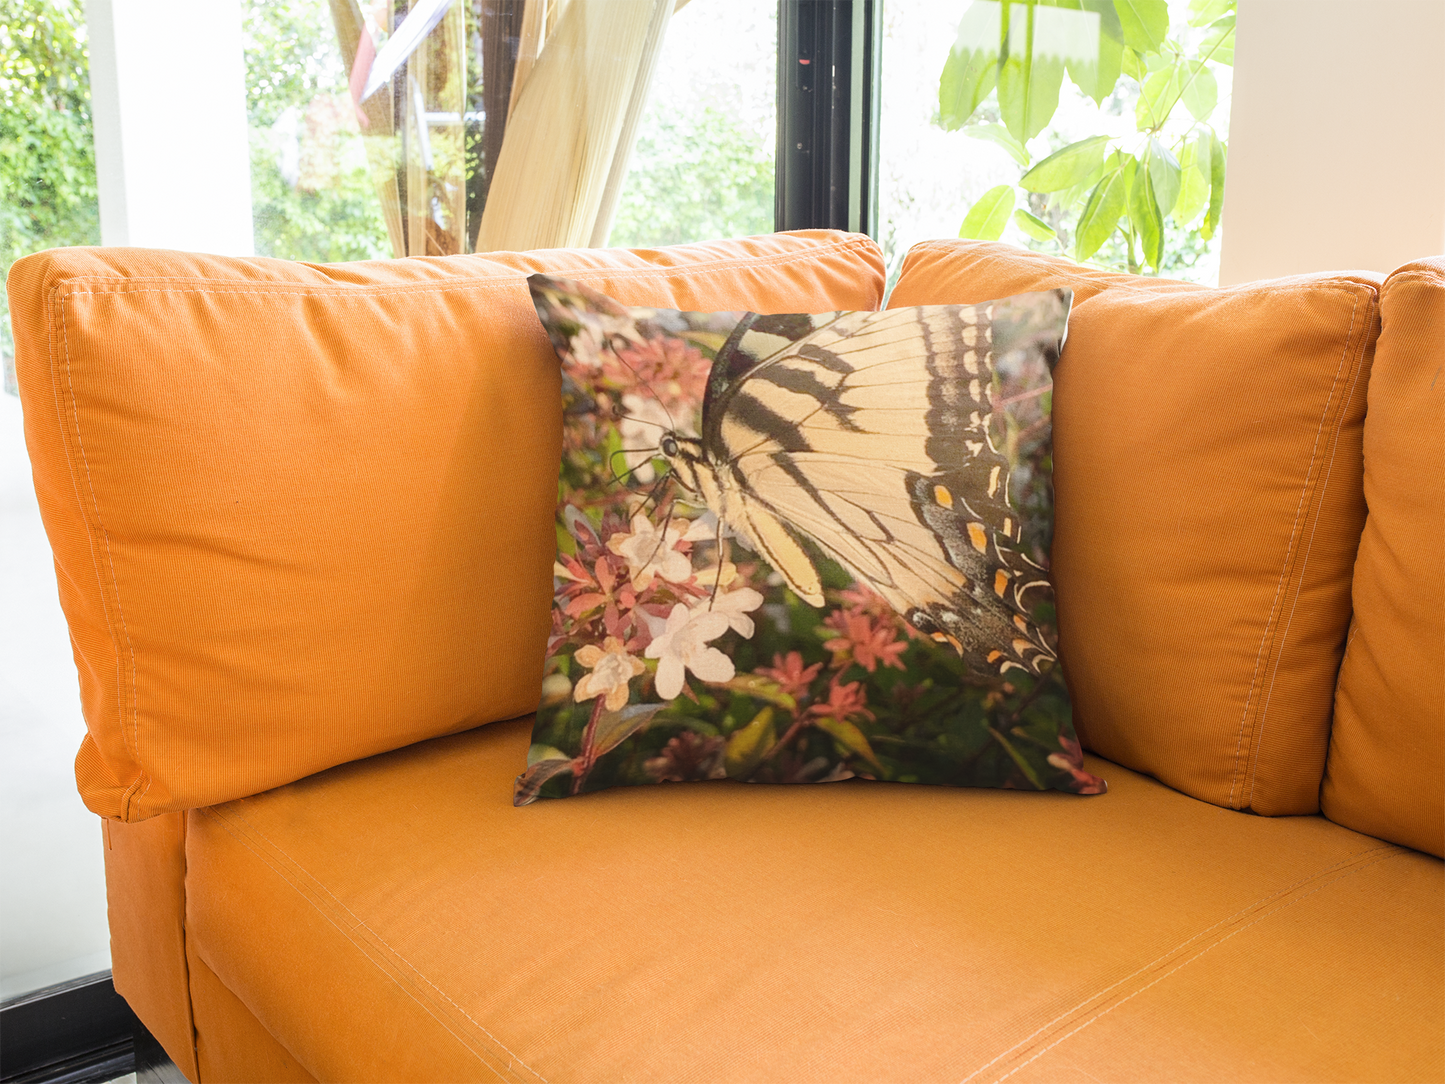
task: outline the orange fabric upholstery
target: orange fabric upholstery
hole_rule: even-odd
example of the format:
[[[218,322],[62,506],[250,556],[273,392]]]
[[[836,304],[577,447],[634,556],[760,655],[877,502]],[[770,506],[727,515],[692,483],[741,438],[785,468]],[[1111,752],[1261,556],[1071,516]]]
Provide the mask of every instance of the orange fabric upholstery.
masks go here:
[[[1378,323],[1377,278],[1364,273],[1308,276],[1217,290],[1105,272],[995,244],[932,241],[912,248],[889,305],[962,303],[1059,286],[1075,290],[1075,306],[1054,395],[1056,531],[1052,555],[1063,660],[1084,747],[1214,804],[1266,814],[1302,814],[1317,811],[1333,704],[1332,691],[1349,621],[1351,572],[1365,516],[1361,452],[1366,387]]]
[[[115,987],[176,1064],[193,1081],[198,1079],[186,951],[185,918],[185,814],[171,813],[136,824],[103,821],[105,870],[113,980]]]
[[[288,1051],[276,1042],[246,1007],[193,953],[190,958],[191,993],[196,1024],[196,1046],[200,1084],[314,1084],[315,1078],[305,1071]]]
[[[531,720],[519,719],[416,745],[253,797],[188,814],[188,922],[196,953],[308,1073],[322,1080],[676,1081],[1327,1080],[1436,1081],[1445,1071],[1445,863],[1314,817],[1259,818],[1204,804],[1120,767],[1090,759],[1111,784],[1104,798],[852,782],[806,788],[716,783],[622,789],[520,809],[511,807],[511,782],[526,752]]]
[[[28,449],[76,656],[88,733],[76,761],[77,784],[91,810],[126,822],[251,794],[347,761],[534,709],[549,618],[560,417],[557,359],[537,320],[522,276],[537,269],[564,273],[630,304],[799,311],[878,307],[884,286],[881,253],[869,238],[820,231],[636,252],[577,250],[321,266],[128,249],[58,249],[17,260],[8,281]]]
[[[1322,804],[1325,815],[1353,829],[1445,856],[1445,372],[1445,256],[1406,265],[1387,278],[1381,296],[1382,329],[1368,391],[1369,405],[1364,427],[1364,489],[1369,510],[1353,577],[1353,621],[1340,674]]]

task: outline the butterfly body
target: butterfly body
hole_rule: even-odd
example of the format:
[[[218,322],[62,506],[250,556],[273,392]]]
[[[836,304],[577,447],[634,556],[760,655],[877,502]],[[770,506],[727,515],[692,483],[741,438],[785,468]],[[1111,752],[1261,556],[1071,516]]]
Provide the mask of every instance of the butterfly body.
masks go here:
[[[869,312],[780,317],[747,315],[716,356],[704,400],[701,439],[668,431],[661,448],[678,482],[781,574],[795,594],[815,607],[824,605],[822,584],[809,543],[867,583],[916,628],[952,646],[976,672],[995,674],[1016,667],[1038,672],[1054,660],[1053,650],[1031,621],[1032,592],[1049,590],[1044,574],[1014,549],[1021,536],[1020,517],[1008,503],[1009,460],[997,449],[992,431],[994,369],[991,314],[987,306],[937,306]],[[1034,295],[1041,309],[1068,314],[1067,291]]]

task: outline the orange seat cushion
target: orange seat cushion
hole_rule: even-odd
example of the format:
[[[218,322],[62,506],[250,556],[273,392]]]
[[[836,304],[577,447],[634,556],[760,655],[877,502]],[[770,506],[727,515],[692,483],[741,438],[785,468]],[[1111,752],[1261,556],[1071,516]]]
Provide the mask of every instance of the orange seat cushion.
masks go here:
[[[1325,815],[1349,827],[1438,855],[1445,855],[1445,371],[1445,256],[1406,265],[1386,279],[1381,298],[1382,328],[1368,390],[1369,407],[1364,426],[1364,488],[1369,509],[1353,578],[1353,620],[1340,673],[1322,803]]]
[[[503,722],[335,769],[266,794],[187,814],[187,933],[193,951],[308,1073],[320,1080],[693,1081],[1438,1081],[1445,1072],[1445,863],[1314,817],[1255,818],[1200,802],[1095,757],[1087,765],[1110,778],[1110,794],[1096,799],[855,781],[805,788],[717,782],[613,790],[514,810],[511,783],[529,740],[530,719]]]
[[[524,275],[558,270],[632,304],[793,311],[878,307],[883,285],[881,253],[868,238],[820,231],[650,251],[560,251],[322,266],[127,249],[60,249],[17,260],[8,281],[29,456],[76,656],[88,732],[75,765],[82,797],[96,813],[129,821],[257,792],[333,765],[535,709],[548,626],[561,415],[557,358],[535,316]]]
[[[1056,512],[1052,570],[1058,605],[1061,654],[1083,746],[1208,802],[1266,815],[1317,812],[1333,703],[1333,690],[1350,615],[1350,578],[1365,515],[1361,454],[1366,386],[1378,324],[1378,279],[1363,273],[1309,276],[1215,289],[1106,272],[996,244],[930,241],[911,250],[888,305],[963,303],[1058,286],[1076,291],[1069,336],[1055,374],[1054,441]]]

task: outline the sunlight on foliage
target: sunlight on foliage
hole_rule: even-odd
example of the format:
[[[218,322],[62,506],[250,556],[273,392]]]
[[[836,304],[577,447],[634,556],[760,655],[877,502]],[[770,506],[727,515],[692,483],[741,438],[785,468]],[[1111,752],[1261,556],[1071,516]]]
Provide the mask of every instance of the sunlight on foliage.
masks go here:
[[[1170,272],[1192,266],[1218,231],[1223,203],[1226,146],[1216,130],[1220,72],[1233,64],[1235,0],[1191,0],[1187,8],[1161,0],[977,0],[964,11],[938,84],[938,126],[998,144],[1020,165],[1018,181],[990,189],[970,207],[960,228],[960,237],[994,240],[1002,236],[1015,202],[1021,205],[1012,220],[1038,249],[1133,272]],[[1097,125],[1105,131],[1060,145],[1041,157],[1028,145],[1038,137],[1054,144],[1047,133],[1060,107],[1065,78],[1099,107]],[[1113,121],[1128,116],[1128,130]]]

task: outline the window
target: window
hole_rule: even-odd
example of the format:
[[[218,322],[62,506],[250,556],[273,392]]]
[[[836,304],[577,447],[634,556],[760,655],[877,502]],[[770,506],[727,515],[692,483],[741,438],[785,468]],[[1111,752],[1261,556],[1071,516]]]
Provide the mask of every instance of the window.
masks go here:
[[[609,242],[616,247],[642,247],[766,233],[774,229],[777,0],[692,0],[670,20]]]
[[[928,238],[955,236],[1003,240],[1121,270],[1162,274],[1212,284],[1217,281],[1234,27],[1234,0],[980,0],[965,6],[954,0],[894,0],[885,7],[882,110],[881,242],[894,275],[909,245]]]

